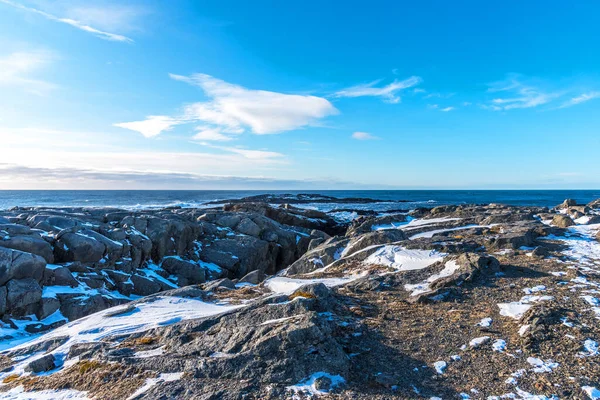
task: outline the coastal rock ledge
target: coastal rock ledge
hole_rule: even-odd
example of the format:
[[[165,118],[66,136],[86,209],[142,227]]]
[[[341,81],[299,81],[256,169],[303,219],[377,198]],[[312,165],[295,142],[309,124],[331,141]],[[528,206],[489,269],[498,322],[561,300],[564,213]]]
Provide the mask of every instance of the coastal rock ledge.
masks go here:
[[[132,399],[274,399],[323,397],[337,399],[537,399],[600,398],[600,377],[600,200],[584,205],[569,199],[554,208],[489,205],[451,205],[426,208],[388,210],[381,213],[354,206],[382,202],[368,199],[338,199],[315,195],[268,195],[210,204],[203,208],[173,208],[134,211],[108,208],[14,208],[0,213],[0,398]],[[314,204],[339,204],[326,213],[309,208]]]

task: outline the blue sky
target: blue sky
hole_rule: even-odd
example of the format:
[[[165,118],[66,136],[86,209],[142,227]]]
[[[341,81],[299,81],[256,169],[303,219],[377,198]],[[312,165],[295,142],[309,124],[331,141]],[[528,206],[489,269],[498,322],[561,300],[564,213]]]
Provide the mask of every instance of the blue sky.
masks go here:
[[[600,39],[600,3],[594,1],[464,2],[336,1],[192,1],[0,0],[0,189],[171,189],[300,188],[304,189],[517,188],[598,188],[600,184]]]

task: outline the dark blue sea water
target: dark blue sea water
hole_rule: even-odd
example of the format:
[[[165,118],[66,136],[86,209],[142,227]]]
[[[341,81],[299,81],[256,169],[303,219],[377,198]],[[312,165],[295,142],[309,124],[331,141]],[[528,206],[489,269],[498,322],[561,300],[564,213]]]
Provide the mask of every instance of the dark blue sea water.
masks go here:
[[[0,191],[0,210],[16,206],[27,207],[33,206],[58,207],[118,207],[130,209],[156,208],[168,206],[199,207],[209,201],[229,199],[267,193],[316,193],[337,197],[361,197],[392,201],[397,200],[405,200],[409,203],[382,204],[374,206],[365,205],[359,208],[390,209],[409,209],[418,206],[433,206],[446,204],[483,203],[499,203],[515,205],[555,206],[567,198],[574,198],[580,203],[587,203],[592,200],[600,198],[600,189],[598,190],[399,190],[351,191],[201,191],[194,190],[186,191],[59,191]],[[325,210],[348,207],[347,205],[331,205],[313,204],[308,206]]]

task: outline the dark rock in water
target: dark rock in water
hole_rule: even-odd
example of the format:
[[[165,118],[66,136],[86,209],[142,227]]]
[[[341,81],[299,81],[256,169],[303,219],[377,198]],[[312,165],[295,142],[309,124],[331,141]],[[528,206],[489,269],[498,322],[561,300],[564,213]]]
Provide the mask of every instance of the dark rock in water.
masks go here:
[[[600,199],[595,199],[597,200],[591,201],[591,202],[587,204],[587,206],[593,209],[600,209]]]
[[[575,224],[571,218],[569,216],[561,214],[556,214],[552,220],[552,223],[557,226],[561,228],[566,228]]]
[[[578,205],[577,204],[576,200],[572,199],[565,199],[565,200],[555,208],[559,209],[568,208],[574,206]]]
[[[14,315],[25,315],[35,313],[39,307],[39,301],[41,300],[42,290],[37,280],[30,278],[24,279],[12,279],[7,284],[7,307]]]
[[[37,373],[49,371],[55,368],[55,359],[52,354],[48,354],[37,359],[29,363],[24,369],[28,372]]]
[[[336,203],[340,204],[361,203],[365,204],[370,203],[380,203],[384,202],[389,203],[395,202],[400,203],[405,201],[399,200],[395,201],[364,198],[339,198],[318,194],[265,194],[246,197],[240,199],[220,200],[207,203],[208,204],[222,204],[226,202],[231,204],[244,203],[259,202],[273,204],[282,204],[293,203],[297,204],[316,203]]]
[[[42,278],[46,262],[42,257],[21,251],[0,247],[0,285],[3,285],[11,279],[17,279],[32,278],[39,282]]]

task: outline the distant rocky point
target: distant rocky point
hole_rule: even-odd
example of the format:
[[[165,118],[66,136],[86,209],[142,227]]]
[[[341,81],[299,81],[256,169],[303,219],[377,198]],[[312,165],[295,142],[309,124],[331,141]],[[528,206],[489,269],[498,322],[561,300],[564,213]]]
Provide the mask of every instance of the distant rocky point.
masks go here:
[[[214,201],[206,203],[208,204],[221,204],[225,202],[234,204],[238,203],[259,202],[271,204],[300,204],[317,203],[355,204],[358,203],[364,204],[383,203],[398,203],[409,202],[406,200],[385,200],[366,198],[349,197],[339,198],[318,194],[264,194],[235,199],[231,199],[224,201]]]

